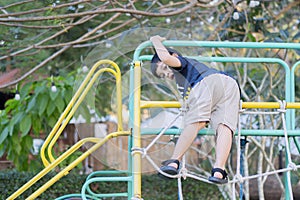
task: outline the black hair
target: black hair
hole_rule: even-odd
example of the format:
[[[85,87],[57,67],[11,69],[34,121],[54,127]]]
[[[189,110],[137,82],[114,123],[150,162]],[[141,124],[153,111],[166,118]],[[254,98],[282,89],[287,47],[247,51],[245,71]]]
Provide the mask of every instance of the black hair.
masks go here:
[[[159,58],[157,53],[155,51],[155,53],[152,58],[151,63],[151,71],[153,75],[159,78],[161,78],[157,75],[156,71],[157,67],[157,63],[161,61],[160,58]],[[180,55],[182,54],[177,51],[171,48],[167,48],[168,51],[171,56],[174,52],[175,53],[180,56],[182,56]]]

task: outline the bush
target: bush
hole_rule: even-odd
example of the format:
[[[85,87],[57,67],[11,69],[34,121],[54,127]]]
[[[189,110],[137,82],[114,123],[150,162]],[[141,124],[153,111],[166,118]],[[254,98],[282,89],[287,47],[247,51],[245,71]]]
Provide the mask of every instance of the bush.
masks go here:
[[[178,194],[177,181],[163,181],[155,175],[146,175],[142,177],[142,196],[144,200],[171,200],[178,199]],[[86,175],[80,175],[73,172],[62,178],[39,196],[38,199],[53,199],[67,194],[80,193],[82,185],[83,185],[86,179]],[[191,179],[188,179],[182,182],[182,187],[184,199],[222,199],[222,197],[216,186],[215,186]],[[36,174],[29,172],[19,172],[12,170],[14,171],[4,171],[0,172],[0,199],[5,199],[30,180]],[[127,192],[127,184],[119,182],[100,182],[90,187],[102,193]],[[23,193],[18,199],[25,199],[56,174],[54,172],[48,174],[43,178]],[[113,198],[116,199],[128,199],[123,197],[124,198]]]

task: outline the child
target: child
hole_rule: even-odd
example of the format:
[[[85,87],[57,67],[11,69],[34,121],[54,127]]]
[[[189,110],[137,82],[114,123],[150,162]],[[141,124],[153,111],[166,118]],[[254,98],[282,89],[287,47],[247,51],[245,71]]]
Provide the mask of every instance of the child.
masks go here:
[[[164,161],[160,169],[167,174],[174,175],[178,174],[180,162],[184,153],[188,150],[200,130],[205,127],[208,122],[211,124],[212,128],[216,130],[216,161],[214,164],[209,181],[219,184],[224,184],[228,182],[227,174],[225,170],[225,165],[231,149],[233,133],[235,132],[237,125],[240,96],[239,88],[237,82],[232,78],[224,73],[212,68],[210,68],[194,59],[184,57],[176,51],[165,47],[162,43],[165,39],[157,35],[150,38],[156,52],[151,61],[151,68],[152,72],[156,77],[163,78],[167,78],[176,81],[177,87],[183,98],[187,102],[188,108],[184,118],[184,128],[177,142],[171,159]],[[169,179],[161,174],[159,176]]]

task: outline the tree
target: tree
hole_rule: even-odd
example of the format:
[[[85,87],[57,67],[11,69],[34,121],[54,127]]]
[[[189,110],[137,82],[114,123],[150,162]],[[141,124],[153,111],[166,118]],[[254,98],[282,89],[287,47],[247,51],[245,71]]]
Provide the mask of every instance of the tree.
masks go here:
[[[185,34],[190,35],[191,39],[198,40],[220,40],[243,41],[281,41],[296,42],[299,37],[298,29],[299,25],[298,14],[299,2],[288,0],[279,2],[259,1],[194,1],[136,1],[123,2],[115,1],[93,1],[89,0],[77,1],[58,1],[50,0],[38,1],[28,0],[26,1],[5,1],[1,8],[0,22],[2,35],[1,40],[1,72],[8,72],[13,68],[18,68],[23,71],[12,80],[0,85],[2,89],[14,85],[40,69],[39,73],[47,72],[53,74],[62,73],[67,69],[78,67],[75,63],[79,61],[80,56],[84,56],[91,48],[135,26],[142,27],[155,27],[176,29]]]

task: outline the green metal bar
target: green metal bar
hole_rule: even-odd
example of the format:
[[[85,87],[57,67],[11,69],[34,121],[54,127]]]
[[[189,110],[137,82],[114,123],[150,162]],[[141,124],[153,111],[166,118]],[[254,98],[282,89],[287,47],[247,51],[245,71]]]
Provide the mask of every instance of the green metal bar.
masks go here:
[[[292,67],[291,69],[290,84],[291,97],[291,101],[295,102],[295,73],[298,68],[300,65],[300,61],[297,61]],[[296,127],[295,122],[296,116],[295,112],[297,111],[294,109],[293,108],[290,112],[291,118],[290,123],[290,127],[287,127],[294,130]],[[293,140],[296,146],[299,153],[300,153],[300,145],[298,139],[295,137],[293,137]],[[286,172],[284,177],[284,181],[286,182],[288,178],[288,177],[287,173],[291,173],[290,172]],[[288,192],[285,193],[285,198],[288,199],[290,198]],[[288,191],[287,184],[285,184],[285,190]],[[287,161],[286,162],[287,164]]]
[[[132,132],[134,125],[134,62],[132,62],[130,68],[130,79],[129,86],[130,90],[129,97],[129,118],[128,127],[131,132]],[[133,136],[132,133],[129,137],[128,135],[128,169],[131,173],[133,172],[133,168],[132,163],[133,163],[131,154],[131,150],[133,146]],[[134,193],[133,184],[133,178],[132,176],[132,181],[128,183],[128,194],[129,192],[128,200],[130,200]]]
[[[81,198],[82,195],[80,194],[68,194],[63,196],[62,196],[55,199],[56,200],[70,200],[74,198]],[[91,200],[102,200],[100,199],[90,195],[87,195],[88,199]]]
[[[296,137],[293,137],[293,139],[298,151],[299,154],[300,152],[300,144]]]
[[[291,85],[290,91],[291,89],[291,101],[294,102],[295,102],[295,74],[296,70],[300,67],[300,61],[298,61],[292,66],[291,71],[291,77],[290,75],[291,80],[290,87]],[[291,118],[293,119],[292,122],[291,127],[292,125],[292,129],[295,129],[295,109],[291,110]]]
[[[300,60],[298,61],[292,66],[291,71],[291,90],[292,88],[291,94],[292,98],[290,99],[293,101],[295,101],[295,74],[296,70],[300,67]]]
[[[264,136],[283,137],[284,135],[284,131],[282,130],[271,130],[273,129],[267,130],[268,129],[260,130],[247,130],[243,129],[245,130],[241,130],[241,135],[244,136]],[[155,135],[159,134],[162,129],[154,129],[148,128],[145,128],[141,129],[141,135]],[[214,130],[210,129],[201,129],[203,130],[199,131],[198,135],[207,135],[214,136],[215,134]],[[163,134],[166,135],[178,135],[181,133],[182,129],[169,129]],[[300,130],[288,130],[288,136],[293,137],[300,136]],[[234,134],[237,135],[237,132]]]
[[[193,47],[197,47],[218,48],[241,48],[262,49],[269,49],[267,48],[276,49],[300,49],[300,44],[298,43],[275,43],[269,42],[271,43],[247,42],[232,42],[204,41],[188,41],[180,40],[182,41],[174,40],[167,40],[162,43],[167,46],[178,46]],[[135,53],[134,54],[134,61],[138,61],[138,58],[141,53],[142,50],[148,47],[152,46],[152,42],[148,41],[141,43],[136,49]]]
[[[128,174],[129,172],[125,170],[124,171],[120,170],[122,171],[116,170],[105,170],[101,171],[97,171],[93,172],[87,176],[86,180],[88,180],[93,177],[95,176],[102,175],[111,175],[124,174]]]
[[[96,182],[101,182],[105,181],[110,182],[118,182],[116,181],[128,182],[132,181],[132,178],[127,176],[128,177],[102,177],[92,178],[86,181],[83,186],[81,191],[82,199],[86,199],[86,193],[85,195],[86,188],[89,188],[89,184]],[[128,193],[111,193],[97,194],[93,192],[89,194],[97,197],[128,197]]]
[[[116,193],[108,194],[110,193],[106,194],[102,194],[98,196],[104,198],[113,197],[128,197],[128,193],[126,192],[127,193],[123,192],[125,193]]]
[[[99,176],[101,176],[102,179],[103,177],[103,175],[118,175],[123,174],[125,175],[121,177],[126,177],[127,174],[128,176],[128,171],[111,170],[106,170],[102,171],[98,171],[94,172],[87,176],[86,181],[96,177]],[[90,189],[89,184],[86,189],[86,191],[90,194],[94,194],[94,192]],[[111,176],[104,176],[105,177],[113,177]],[[114,177],[118,177],[119,176],[112,176]]]

